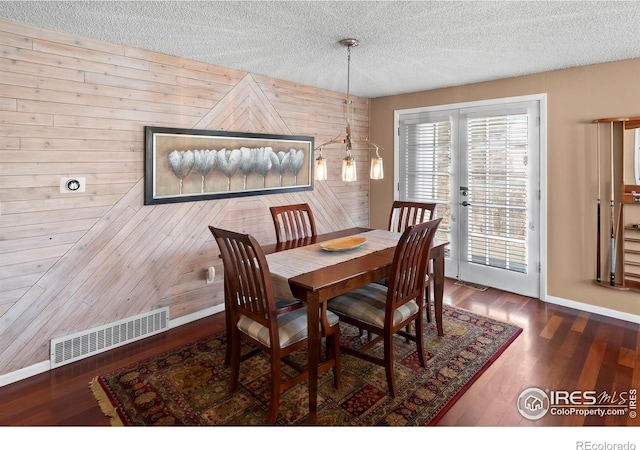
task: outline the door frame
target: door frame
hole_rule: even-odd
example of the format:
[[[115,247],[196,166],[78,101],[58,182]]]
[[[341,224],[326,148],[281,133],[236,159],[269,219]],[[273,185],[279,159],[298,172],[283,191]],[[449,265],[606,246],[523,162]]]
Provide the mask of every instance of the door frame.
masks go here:
[[[394,130],[399,130],[399,121],[401,115],[414,113],[425,112],[435,113],[439,111],[457,109],[492,106],[517,102],[538,101],[540,110],[539,143],[539,181],[540,185],[539,200],[539,254],[540,260],[539,283],[539,298],[546,302],[547,294],[547,173],[547,93],[535,94],[450,104],[412,108],[399,110],[394,110]],[[399,137],[398,132],[394,132],[394,177],[394,200],[399,199]]]

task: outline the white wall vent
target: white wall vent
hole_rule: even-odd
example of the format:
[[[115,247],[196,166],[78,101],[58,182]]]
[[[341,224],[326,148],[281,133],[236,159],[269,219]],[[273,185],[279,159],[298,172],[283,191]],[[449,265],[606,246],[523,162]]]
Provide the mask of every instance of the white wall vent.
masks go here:
[[[144,338],[161,332],[168,329],[169,315],[169,307],[165,307],[148,312],[126,318],[87,330],[52,339],[50,343],[50,361],[52,369]]]

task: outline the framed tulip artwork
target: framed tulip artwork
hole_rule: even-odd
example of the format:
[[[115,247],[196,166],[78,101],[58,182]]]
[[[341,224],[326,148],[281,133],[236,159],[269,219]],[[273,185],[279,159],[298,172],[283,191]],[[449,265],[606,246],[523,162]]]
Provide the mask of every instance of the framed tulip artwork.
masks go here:
[[[150,127],[145,127],[145,205],[206,200],[231,197],[303,191],[313,189],[313,155],[314,137],[242,133],[219,131]]]

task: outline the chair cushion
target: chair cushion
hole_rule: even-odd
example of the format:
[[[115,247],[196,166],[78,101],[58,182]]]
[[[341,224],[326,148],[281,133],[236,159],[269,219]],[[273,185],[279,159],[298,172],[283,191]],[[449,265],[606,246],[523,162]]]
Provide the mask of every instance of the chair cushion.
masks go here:
[[[307,307],[305,306],[278,316],[278,326],[280,347],[283,348],[307,338],[308,334],[307,329]],[[245,316],[240,316],[237,325],[238,329],[244,333],[250,336],[267,346],[270,347],[270,340],[268,328],[257,322]],[[336,325],[340,319],[337,316],[329,311],[327,311],[327,318],[330,326]]]
[[[385,309],[387,298],[387,288],[379,283],[372,283],[368,285],[354,290],[330,300],[326,307],[337,314],[347,316],[357,320],[384,328]],[[412,315],[418,312],[418,304],[412,300],[394,310],[394,316],[393,321],[395,326]]]

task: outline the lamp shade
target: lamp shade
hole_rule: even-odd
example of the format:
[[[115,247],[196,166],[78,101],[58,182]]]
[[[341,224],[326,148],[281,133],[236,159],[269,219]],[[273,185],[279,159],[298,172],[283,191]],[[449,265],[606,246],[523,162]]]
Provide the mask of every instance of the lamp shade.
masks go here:
[[[356,161],[350,154],[343,159],[342,166],[342,180],[346,182],[352,182],[357,180]]]
[[[372,157],[371,161],[370,174],[370,179],[374,179],[378,180],[384,178],[383,163],[383,157],[377,156]]]
[[[314,172],[315,180],[319,181],[323,181],[327,179],[327,169],[326,160],[320,154],[315,160]]]

